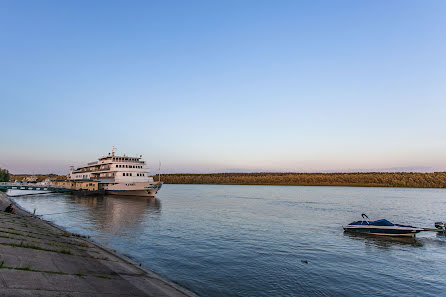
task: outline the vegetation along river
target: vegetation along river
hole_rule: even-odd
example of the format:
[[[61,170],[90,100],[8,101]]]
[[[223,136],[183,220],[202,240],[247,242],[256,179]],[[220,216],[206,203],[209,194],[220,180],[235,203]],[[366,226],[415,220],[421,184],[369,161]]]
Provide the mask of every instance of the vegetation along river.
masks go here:
[[[429,231],[419,234],[415,240],[405,240],[344,234],[342,226],[360,218],[361,213],[367,213],[371,219],[385,218],[393,222],[433,228],[433,221],[446,221],[446,189],[372,188],[273,186],[189,185],[167,184],[158,194],[156,199],[111,196],[97,197],[79,197],[63,194],[51,194],[15,197],[15,201],[30,211],[34,209],[45,218],[74,232],[90,236],[95,240],[107,245],[146,267],[204,296],[444,296],[446,289],[446,237]]]

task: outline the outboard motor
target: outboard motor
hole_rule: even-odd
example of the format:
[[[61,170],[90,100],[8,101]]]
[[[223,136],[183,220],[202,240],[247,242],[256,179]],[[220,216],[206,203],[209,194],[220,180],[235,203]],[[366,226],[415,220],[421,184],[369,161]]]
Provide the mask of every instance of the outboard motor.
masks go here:
[[[445,230],[446,226],[444,222],[435,222],[434,225],[435,223],[435,228],[440,229],[437,231],[441,232],[445,232]]]

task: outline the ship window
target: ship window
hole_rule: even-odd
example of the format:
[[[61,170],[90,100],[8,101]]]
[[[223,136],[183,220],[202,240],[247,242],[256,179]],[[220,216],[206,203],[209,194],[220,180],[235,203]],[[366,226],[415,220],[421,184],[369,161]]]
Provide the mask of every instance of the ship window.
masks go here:
[[[130,173],[130,176],[132,176],[132,173]]]

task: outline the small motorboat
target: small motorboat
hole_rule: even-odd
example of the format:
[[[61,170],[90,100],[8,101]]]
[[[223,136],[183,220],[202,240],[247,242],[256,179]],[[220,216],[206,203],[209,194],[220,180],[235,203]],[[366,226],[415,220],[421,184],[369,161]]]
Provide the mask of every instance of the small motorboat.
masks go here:
[[[394,224],[385,219],[378,220],[374,221],[370,221],[366,214],[362,214],[363,220],[361,221],[356,221],[351,223],[346,226],[343,226],[345,232],[354,232],[358,233],[378,235],[395,236],[409,236],[414,237],[416,233],[423,231],[424,229],[411,226],[407,225]]]

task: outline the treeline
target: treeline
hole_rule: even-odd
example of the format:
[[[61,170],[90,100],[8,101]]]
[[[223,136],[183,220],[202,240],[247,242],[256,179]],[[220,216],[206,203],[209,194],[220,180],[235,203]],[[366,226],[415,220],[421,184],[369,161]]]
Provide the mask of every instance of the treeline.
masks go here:
[[[8,170],[4,169],[1,169],[0,167],[0,182],[8,182],[10,178],[10,174],[9,174]]]
[[[26,178],[35,176],[37,178],[37,182],[41,182],[47,179],[66,179],[66,176],[64,175],[50,174],[38,174],[34,175],[30,174],[10,174],[10,180],[17,181],[22,181]]]
[[[350,186],[373,187],[399,187],[422,188],[446,188],[446,172],[423,173],[409,172],[399,172],[395,173],[379,172],[372,172],[368,173],[229,173],[207,174],[168,174],[162,175],[161,179],[167,184],[221,184],[244,185],[289,185],[312,186]]]

